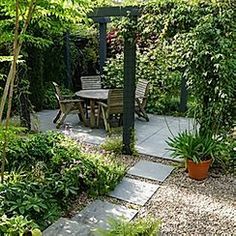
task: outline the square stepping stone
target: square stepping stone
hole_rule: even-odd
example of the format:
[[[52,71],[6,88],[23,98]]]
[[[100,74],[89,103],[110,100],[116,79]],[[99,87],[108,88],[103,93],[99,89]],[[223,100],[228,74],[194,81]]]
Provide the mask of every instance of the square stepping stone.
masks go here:
[[[60,219],[50,226],[43,232],[43,236],[89,236],[90,234],[90,227],[87,225],[73,221],[64,218],[60,218]]]
[[[141,160],[132,167],[129,169],[128,174],[129,174],[145,178],[155,180],[162,182],[168,177],[174,168],[174,167],[162,164],[149,161]]]
[[[109,195],[116,198],[132,203],[137,204],[143,206],[151,197],[156,191],[158,189],[159,185],[155,184],[152,184],[142,181],[129,178],[123,178],[123,179],[117,186],[114,191],[112,191]]]
[[[104,229],[109,227],[109,219],[114,218],[124,218],[130,221],[136,215],[138,211],[136,210],[130,209],[123,206],[118,205],[103,201],[97,200],[91,204],[89,205],[78,214],[73,217],[72,220],[73,220],[80,223],[90,225],[92,229],[100,228],[104,228]]]

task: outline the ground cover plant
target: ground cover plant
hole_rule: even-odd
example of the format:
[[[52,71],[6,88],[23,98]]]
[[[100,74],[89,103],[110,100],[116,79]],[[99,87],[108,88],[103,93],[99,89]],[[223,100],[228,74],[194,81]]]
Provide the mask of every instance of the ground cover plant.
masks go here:
[[[3,226],[18,219],[21,223],[17,226],[12,223],[10,228],[14,232],[19,226],[19,231],[27,228],[36,227],[43,229],[57,219],[68,206],[68,201],[77,197],[81,192],[86,192],[94,196],[105,194],[114,187],[124,174],[124,167],[116,163],[110,156],[97,153],[92,153],[84,152],[80,145],[75,141],[61,134],[50,132],[49,133],[26,135],[28,136],[19,136],[15,138],[9,143],[7,155],[7,162],[4,182],[0,186],[0,199],[1,197],[0,211],[4,216],[5,222],[2,218],[0,229],[0,235],[7,232]]]
[[[107,134],[107,136],[105,140],[100,146],[101,149],[109,153],[111,153],[115,155],[121,155],[123,152],[123,139],[122,137],[123,127],[119,127],[115,128],[112,128],[109,134]],[[132,139],[133,141],[131,142],[130,147],[132,151],[132,156],[137,156],[138,154],[138,152],[136,148],[136,144],[137,140],[135,130],[132,133]]]
[[[109,225],[109,229],[106,230],[102,229],[97,229],[97,231],[95,231],[95,235],[100,236],[140,236],[138,235],[147,236],[157,236],[160,231],[160,221],[152,217],[149,216],[145,218],[135,219],[134,221],[128,222],[126,220],[122,219],[110,219]]]

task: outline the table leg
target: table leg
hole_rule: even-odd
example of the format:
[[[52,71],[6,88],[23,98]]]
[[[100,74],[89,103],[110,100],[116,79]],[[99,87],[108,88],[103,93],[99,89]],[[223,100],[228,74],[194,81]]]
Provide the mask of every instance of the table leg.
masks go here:
[[[91,111],[90,118],[90,127],[93,128],[95,127],[95,100],[92,100],[91,98],[90,103],[90,107]]]

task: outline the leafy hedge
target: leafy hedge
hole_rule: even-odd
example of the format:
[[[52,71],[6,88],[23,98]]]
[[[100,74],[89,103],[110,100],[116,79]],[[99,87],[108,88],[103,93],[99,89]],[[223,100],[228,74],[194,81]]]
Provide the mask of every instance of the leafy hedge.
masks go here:
[[[154,0],[147,3],[143,3],[143,15],[139,18],[137,28],[138,31],[137,40],[138,47],[137,52],[137,79],[143,78],[149,80],[152,85],[148,105],[149,112],[155,112],[161,114],[178,107],[175,99],[179,97],[181,80],[186,79],[189,92],[195,100],[194,112],[191,112],[198,120],[202,127],[205,125],[211,129],[217,130],[221,127],[232,128],[233,114],[233,101],[236,96],[236,81],[235,77],[236,63],[236,52],[231,48],[235,48],[236,36],[236,21],[235,6],[233,1],[203,1],[199,0],[195,1],[175,0]],[[123,57],[115,42],[120,41],[120,37],[114,38],[109,45],[112,56],[107,62],[105,83],[108,87],[123,86]],[[127,31],[125,24],[113,24],[118,32]]]
[[[90,154],[83,151],[77,142],[61,134],[50,132],[47,133],[32,135],[25,137],[16,138],[10,142],[7,157],[8,162],[7,169],[8,175],[5,182],[0,185],[0,212],[11,218],[19,216],[25,217],[40,226],[42,229],[59,217],[61,213],[68,205],[68,200],[74,198],[80,193],[85,191],[93,195],[99,195],[104,194],[114,188],[114,187],[124,174],[124,168],[116,163],[111,157],[96,153]]]

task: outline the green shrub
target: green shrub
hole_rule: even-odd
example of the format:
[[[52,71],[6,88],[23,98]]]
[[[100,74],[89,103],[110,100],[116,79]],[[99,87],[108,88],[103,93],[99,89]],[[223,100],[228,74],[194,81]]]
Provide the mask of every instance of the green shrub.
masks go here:
[[[41,133],[33,135],[23,136],[9,142],[9,149],[7,155],[8,163],[7,167],[10,171],[13,168],[18,168],[23,166],[24,168],[29,169],[37,163],[37,162],[42,161],[48,164],[53,155],[53,147],[61,142],[65,138],[62,134],[58,134],[53,132],[49,132],[47,133]]]
[[[160,231],[160,221],[150,217],[148,217],[144,219],[137,219],[133,221],[129,222],[126,221],[121,219],[119,220],[110,219],[109,225],[109,229],[107,230],[98,229],[95,234],[95,235],[102,236],[141,236],[139,235],[146,236],[157,236]]]
[[[2,215],[0,219],[0,236],[18,236],[23,235],[24,231],[25,233],[27,229],[34,228],[36,229],[38,227],[33,222],[28,220],[22,216],[21,215],[8,218],[6,215]]]
[[[160,52],[155,51],[151,48],[146,50],[149,51],[144,54],[139,51],[137,53],[137,62],[136,79],[142,79],[149,80],[151,84],[150,88],[148,101],[147,108],[148,112],[156,113],[161,114],[168,114],[175,111],[178,111],[178,105],[173,105],[169,101],[174,99],[171,98],[179,95],[179,78],[176,72],[174,76],[173,74],[165,69],[161,69],[164,66],[161,61],[154,60],[150,59],[153,57],[157,58],[156,53],[160,56]],[[103,82],[105,87],[112,88],[122,88],[124,75],[123,74],[123,62],[124,58],[123,55],[117,54],[115,58],[108,59],[106,65],[104,69],[105,75]],[[155,69],[160,67],[161,73],[158,75],[159,71]]]
[[[84,181],[85,185],[90,193],[94,195],[98,195],[104,194],[114,189],[117,184],[121,180],[125,173],[125,169],[123,165],[119,165],[108,155],[89,154],[85,154],[81,157],[84,157],[89,163],[89,167],[91,168],[93,166],[92,170],[88,173],[88,170],[86,175],[82,173],[83,183]]]
[[[124,167],[115,162],[111,156],[97,153],[92,153],[84,152],[80,145],[74,140],[62,134],[54,132],[50,132],[24,136],[20,136],[10,141],[7,156],[7,171],[11,173],[7,175],[4,183],[0,185],[0,211],[9,217],[21,215],[37,223],[43,229],[49,224],[59,217],[61,213],[68,205],[68,200],[74,198],[82,192],[85,191],[90,194],[94,195],[105,194],[113,189],[123,176],[125,171]]]
[[[214,167],[215,166],[221,168],[226,172],[230,172],[235,173],[236,153],[236,140],[231,137],[223,137],[219,142],[217,148],[214,153],[215,157]]]
[[[1,207],[5,214],[9,216],[13,216],[22,215],[27,218],[32,220],[42,227],[45,227],[59,217],[61,212],[60,203],[59,205],[53,195],[54,193],[52,189],[48,189],[44,182],[40,182],[39,180],[30,178],[25,174],[21,174],[17,179],[9,177],[11,178],[0,186],[0,190],[2,199]]]

